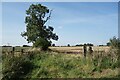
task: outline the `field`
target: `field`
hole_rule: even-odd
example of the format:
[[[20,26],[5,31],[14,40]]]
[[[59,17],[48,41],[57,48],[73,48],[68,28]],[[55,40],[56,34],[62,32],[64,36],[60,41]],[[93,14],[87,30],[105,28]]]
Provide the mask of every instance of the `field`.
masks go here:
[[[50,47],[51,50],[61,52],[65,52],[68,53],[66,52],[71,53],[83,53],[83,47]],[[109,52],[110,47],[106,46],[100,46],[102,47],[96,46],[94,46],[92,47],[94,52]],[[87,49],[89,48],[88,46]]]
[[[30,47],[25,47],[27,48],[21,47],[19,47],[15,48],[15,53],[17,54],[18,52],[22,54],[23,55],[16,56],[9,54],[4,54],[10,51],[12,51],[12,48],[5,48],[7,47],[3,48],[3,69],[3,80],[8,80],[9,77],[16,78],[23,78],[26,80],[26,78],[30,78],[30,80],[36,78],[117,78],[119,69],[117,63],[118,65],[118,62],[117,57],[118,57],[114,51],[108,51],[111,49],[108,47],[93,47],[93,56],[92,56],[88,54],[86,58],[82,55],[81,54],[83,50],[82,47],[48,47],[52,50],[48,51],[44,52],[45,51],[40,51],[37,49],[33,49],[32,52],[30,52],[26,54],[21,53],[21,49],[25,49],[23,50],[28,51],[32,48]],[[70,54],[64,54],[66,53],[72,53]],[[75,53],[79,53],[80,54],[75,54]]]
[[[49,49],[51,49],[53,51],[64,53],[79,53],[77,54],[82,53],[83,53],[83,47],[79,46],[81,47],[49,47]],[[109,52],[110,47],[106,46],[100,46],[102,47],[98,46],[94,46],[92,47],[94,52],[107,52],[105,53]],[[32,51],[34,49],[31,47],[15,47],[15,51],[18,52],[20,52],[22,48],[25,52],[29,51]],[[12,51],[13,48],[11,47],[3,47],[2,50],[4,52],[8,52]],[[89,48],[88,46],[87,49]]]

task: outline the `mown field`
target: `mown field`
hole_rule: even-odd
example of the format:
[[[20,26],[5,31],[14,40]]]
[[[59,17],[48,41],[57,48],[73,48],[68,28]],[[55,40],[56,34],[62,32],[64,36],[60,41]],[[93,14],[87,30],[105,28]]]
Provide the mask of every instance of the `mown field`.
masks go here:
[[[83,47],[49,47],[49,49],[52,49],[50,50],[58,52],[71,53],[83,53]],[[110,47],[106,46],[100,46],[102,47],[98,46],[93,46],[92,48],[94,52],[109,52]],[[35,50],[31,47],[15,47],[15,50],[16,52],[20,52],[22,48],[25,52]],[[13,50],[13,48],[11,47],[3,47],[2,50],[2,52],[9,52]],[[87,49],[89,48],[88,46]]]
[[[15,80],[19,78],[22,78],[22,80],[26,80],[27,79],[31,80],[39,78],[118,78],[119,75],[118,72],[120,70],[118,67],[118,58],[117,53],[115,50],[109,49],[110,48],[108,47],[105,48],[101,47],[102,48],[93,47],[94,53],[93,51],[93,55],[91,55],[88,53],[86,58],[82,55],[80,54],[66,54],[60,50],[65,51],[63,50],[68,51],[72,50],[75,51],[74,53],[76,53],[77,50],[82,50],[82,47],[50,47],[51,51],[40,51],[37,49],[33,49],[33,51],[29,53],[25,54],[22,54],[18,56],[13,55],[9,54],[4,54],[2,55],[3,63],[2,61],[3,67],[2,65],[3,71],[2,69],[3,76],[3,80],[13,80],[14,77],[14,80]],[[25,50],[29,50],[31,48],[24,48]],[[106,50],[102,50],[102,49],[106,49]],[[61,51],[59,52],[56,51]],[[96,48],[96,52],[95,50]],[[109,50],[108,52],[108,48]],[[100,51],[97,51],[98,50]]]
[[[79,46],[81,47],[49,47],[51,50],[61,52],[65,52],[78,53],[83,53],[83,47]],[[98,46],[93,46],[92,48],[94,52],[109,52],[110,47],[106,46],[100,46],[102,47]],[[88,46],[87,49],[89,48]]]

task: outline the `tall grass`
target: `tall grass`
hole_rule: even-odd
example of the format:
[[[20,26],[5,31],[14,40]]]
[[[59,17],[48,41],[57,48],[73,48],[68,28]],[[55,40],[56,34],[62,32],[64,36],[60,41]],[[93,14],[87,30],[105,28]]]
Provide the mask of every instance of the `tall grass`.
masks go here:
[[[93,56],[92,56],[88,54],[86,58],[82,57],[75,57],[70,55],[72,54],[65,54],[53,52],[36,52],[28,54],[20,55],[19,57],[17,56],[3,55],[3,80],[6,80],[12,78],[20,78],[22,77],[31,79],[36,78],[91,78],[93,77],[95,72],[101,73],[104,69],[110,69],[114,70],[114,69],[118,68],[118,58],[114,51],[112,51],[108,53],[93,53]],[[111,76],[108,76],[109,77],[113,77],[117,75],[118,74],[111,74]],[[107,77],[107,76],[104,76],[104,75],[100,77]]]

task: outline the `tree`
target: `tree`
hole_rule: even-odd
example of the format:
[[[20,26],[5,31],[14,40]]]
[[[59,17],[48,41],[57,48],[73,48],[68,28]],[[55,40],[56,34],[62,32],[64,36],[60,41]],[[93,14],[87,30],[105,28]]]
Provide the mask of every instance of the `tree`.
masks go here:
[[[26,33],[25,31],[21,34],[23,38],[24,37],[28,42],[29,43],[33,43],[33,47],[41,47],[42,50],[47,50],[49,46],[50,46],[52,42],[51,39],[56,40],[58,40],[58,36],[54,33],[53,32],[54,28],[50,26],[47,26],[46,24],[50,18],[51,16],[51,11],[53,10],[49,10],[47,7],[40,4],[35,4],[37,5],[32,4],[32,6],[31,4],[28,10],[26,10],[27,17],[26,15],[25,21],[26,25]]]
[[[69,47],[70,47],[70,44],[66,45]]]
[[[115,48],[120,49],[120,39],[115,37],[115,35],[111,40],[110,38],[109,45],[113,48]]]
[[[55,47],[55,44],[52,44],[53,47]]]
[[[89,43],[85,44],[88,46],[93,46],[93,44]]]
[[[115,36],[109,40],[110,46],[111,47],[110,51],[116,54],[116,56],[118,56],[117,58],[118,60],[118,66],[120,64],[119,60],[120,56],[119,57],[118,54],[119,56],[120,50],[120,39],[115,37]]]
[[[110,42],[109,42],[105,44],[108,46],[110,46]]]
[[[78,45],[74,45],[77,46],[85,46],[82,44],[76,44]]]

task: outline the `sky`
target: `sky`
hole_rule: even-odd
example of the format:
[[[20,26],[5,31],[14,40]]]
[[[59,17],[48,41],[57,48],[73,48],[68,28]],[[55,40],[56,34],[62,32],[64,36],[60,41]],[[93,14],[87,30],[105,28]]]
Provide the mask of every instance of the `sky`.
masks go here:
[[[118,2],[120,0],[0,0],[3,2],[41,2],[39,1],[44,2]]]
[[[52,13],[51,20],[46,24],[54,27],[54,32],[59,36],[59,40],[57,41],[52,41],[57,45],[66,45],[68,44],[73,45],[87,43],[92,43],[96,45],[102,44],[106,44],[109,40],[111,38],[114,36],[118,36],[118,3],[116,2],[62,2],[58,3],[52,2],[39,2],[43,5],[48,7],[48,8],[53,10]],[[38,3],[28,2],[23,2],[19,3],[15,2],[6,2],[2,3],[2,45],[5,45],[20,46],[25,44],[30,45],[32,44],[28,44],[26,40],[20,35],[21,33],[22,32],[26,30],[25,21],[26,12],[25,12],[29,7],[32,4],[36,4]]]

